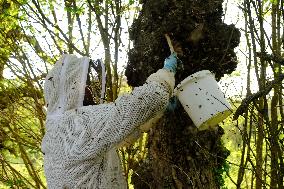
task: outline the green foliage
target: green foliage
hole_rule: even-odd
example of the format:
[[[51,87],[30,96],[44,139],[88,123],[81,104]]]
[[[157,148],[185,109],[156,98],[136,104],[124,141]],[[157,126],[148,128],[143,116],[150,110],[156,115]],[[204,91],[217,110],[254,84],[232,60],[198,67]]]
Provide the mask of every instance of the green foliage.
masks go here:
[[[0,151],[0,164],[2,164],[0,176],[0,181],[6,185],[6,186],[24,188],[31,188],[31,186],[28,182],[32,182],[39,175],[30,175],[29,169],[37,170],[37,174],[43,174],[42,165],[42,155],[40,149],[40,138],[42,135],[42,131],[39,123],[42,118],[39,117],[39,113],[35,106],[32,96],[34,90],[25,84],[16,80],[12,81],[6,80],[5,79],[0,82],[0,98],[5,100],[1,101],[0,114],[0,121],[1,125],[0,130],[0,142],[1,146]],[[5,187],[0,184],[0,188]]]
[[[103,57],[102,52],[93,52],[102,46],[95,18],[96,14],[86,1],[77,1],[73,2],[69,1],[65,4],[56,0],[44,1],[37,1],[21,0],[17,1],[7,0],[0,0],[0,188],[37,188],[46,188],[45,179],[43,173],[43,159],[40,147],[41,141],[45,131],[44,126],[45,114],[43,109],[44,101],[42,91],[42,82],[48,71],[61,54],[71,51],[80,56],[88,56],[92,58],[99,58]],[[116,4],[112,1],[90,1],[95,9],[109,29],[109,43],[113,43],[118,42],[120,49],[122,40],[120,36],[114,41],[113,33],[114,29],[117,25],[117,16],[123,16],[124,12],[130,9],[116,10]],[[1,78],[4,67],[10,70],[14,79],[9,79]],[[136,154],[133,156],[126,154],[126,158],[137,162],[142,154]],[[145,142],[144,137],[136,148],[140,149]],[[121,7],[127,7],[128,1],[122,1]],[[105,3],[109,4],[109,8],[107,13],[104,4]],[[67,24],[72,26],[70,34],[66,25]],[[71,15],[71,20],[67,21],[67,14]],[[107,15],[108,20],[104,20],[103,15]],[[128,3],[134,4],[134,0]],[[116,62],[111,59],[111,63]],[[116,50],[111,49],[112,53]],[[120,26],[118,31],[122,30]],[[99,54],[100,57],[95,56]]]
[[[65,7],[58,2],[53,0],[49,1],[38,1],[42,10],[44,10],[51,23],[34,14],[32,8],[38,13],[33,3],[26,0],[15,1],[9,0],[0,0],[0,184],[0,188],[45,188],[38,183],[41,182],[45,184],[42,165],[42,155],[40,149],[40,144],[44,131],[43,127],[45,116],[42,109],[44,102],[41,88],[37,81],[42,79],[47,70],[63,52],[68,52],[67,44],[73,44],[77,49],[74,54],[86,55],[91,56],[83,47],[83,43],[95,46],[100,43],[93,39],[87,42],[88,35],[95,34],[98,36],[98,32],[94,18],[95,14],[92,11],[92,17],[88,18],[91,22],[91,31],[88,31],[88,23],[84,21],[90,7],[83,1],[77,1],[77,7],[71,6]],[[223,188],[235,188],[235,184],[231,180],[236,182],[238,177],[240,161],[242,154],[244,118],[240,117],[237,123],[228,118],[224,123],[225,134],[223,140],[225,145],[231,152],[227,160],[222,161],[217,168],[211,168],[214,170],[216,182]],[[245,174],[240,188],[251,188],[251,178],[255,178],[255,173],[251,164],[256,165],[255,153],[258,129],[257,125],[258,111],[253,105],[249,105],[249,109],[253,109],[252,114],[254,114],[251,125],[244,131],[248,134],[251,129],[252,135],[249,141],[249,152],[246,148],[245,157],[249,153],[250,161],[246,165]],[[121,152],[125,170],[127,172],[129,184],[131,182],[132,166],[138,163],[145,157],[148,152],[145,146],[147,136],[145,135],[130,148],[123,148]],[[270,158],[269,139],[269,124],[265,125],[265,141],[263,151],[263,157],[266,158],[267,167],[262,167],[267,169],[266,182],[269,182],[271,161]],[[74,33],[72,40],[68,40],[67,32],[65,29],[66,20],[64,20],[66,12],[71,13],[74,23]],[[21,76],[14,80],[1,79],[1,75],[4,65],[13,67],[16,74]],[[277,5],[280,0],[265,0],[263,5],[264,11],[261,15],[253,20],[256,24],[259,18],[272,14],[271,7],[272,4]],[[96,4],[91,1],[98,14],[103,17],[105,9],[103,3],[106,1],[100,1]],[[283,148],[284,135],[282,126],[278,125],[279,134],[277,139]],[[83,30],[81,35],[76,24],[75,14],[80,15]],[[25,165],[21,148],[22,146],[28,158],[33,163],[30,165]],[[27,167],[32,166],[37,172],[37,178],[29,173]],[[122,6],[127,7],[135,4],[137,0],[129,0]],[[129,87],[121,88],[121,94],[131,90]],[[17,61],[8,63],[12,54]],[[283,119],[278,111],[278,121],[283,123]],[[40,72],[34,76],[32,72],[40,69]],[[237,71],[231,75],[238,76],[241,74]],[[115,25],[109,21],[108,26]],[[54,19],[53,15],[53,9],[56,15]],[[260,28],[254,27],[255,32]],[[284,105],[279,103],[278,108]],[[31,8],[25,4],[30,3]],[[237,108],[239,103],[234,103]],[[35,182],[39,185],[32,186]],[[16,175],[21,172],[22,176]],[[5,171],[10,174],[5,175]],[[107,2],[111,4],[112,0]],[[283,29],[283,25],[279,30]],[[258,34],[255,36],[262,36]]]
[[[80,15],[84,13],[85,12],[85,8],[83,7],[78,7],[71,6],[67,7],[64,7],[64,10],[71,13],[75,14],[79,14]]]
[[[1,0],[0,3],[0,56],[0,79],[4,68],[4,65],[8,59],[10,55],[13,50],[13,47],[11,46],[13,39],[18,38],[19,36],[18,22],[16,18],[18,14],[18,8],[15,4],[15,3],[9,0]]]
[[[279,0],[270,0],[270,1],[272,4],[277,5],[279,2]]]
[[[23,180],[8,180],[5,182],[6,186],[7,186],[11,188],[14,186],[21,186],[23,184]]]
[[[223,141],[222,140],[221,145],[224,149],[223,150],[224,155],[220,158],[219,159],[218,167],[214,167],[213,170],[214,175],[216,183],[218,183],[218,186],[222,187],[225,186],[225,181],[226,173],[228,173],[230,168],[230,166],[226,160],[227,159],[222,159],[222,157],[226,157],[225,158],[229,156],[230,152],[225,146]]]
[[[214,169],[214,173],[216,181],[220,187],[221,187],[225,186],[225,182],[224,178],[226,173],[229,172],[230,166],[225,160],[224,163],[217,168]]]
[[[129,3],[127,4],[132,5],[135,3],[135,0],[129,0]]]

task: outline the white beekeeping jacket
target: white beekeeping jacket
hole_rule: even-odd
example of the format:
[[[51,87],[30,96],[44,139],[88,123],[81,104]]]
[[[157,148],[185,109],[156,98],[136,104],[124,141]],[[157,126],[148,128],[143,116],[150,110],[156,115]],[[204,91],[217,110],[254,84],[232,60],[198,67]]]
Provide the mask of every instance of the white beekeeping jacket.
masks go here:
[[[86,57],[78,58],[74,55],[63,55],[46,77],[44,90],[47,109],[46,132],[42,142],[42,150],[44,154],[44,169],[48,187],[50,189],[74,189],[78,188],[93,189],[122,189],[127,188],[127,184],[123,175],[119,159],[116,152],[117,145],[133,133],[136,132],[139,127],[165,109],[174,86],[174,74],[162,69],[151,75],[143,86],[135,88],[131,94],[125,95],[120,97],[113,103],[97,105],[83,106],[83,102],[87,75],[89,64],[89,58]]]

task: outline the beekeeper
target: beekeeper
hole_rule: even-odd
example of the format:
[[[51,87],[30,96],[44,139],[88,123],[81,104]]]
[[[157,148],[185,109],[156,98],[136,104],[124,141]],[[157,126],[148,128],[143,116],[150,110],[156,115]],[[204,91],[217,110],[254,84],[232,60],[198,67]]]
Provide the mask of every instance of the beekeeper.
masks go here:
[[[119,159],[116,152],[118,144],[138,129],[142,125],[150,119],[154,117],[160,112],[165,110],[173,91],[175,81],[174,76],[177,65],[177,59],[174,53],[165,60],[164,67],[148,77],[146,83],[142,86],[134,88],[131,94],[124,95],[118,98],[115,102],[106,104],[83,106],[84,97],[90,59],[86,57],[78,58],[74,55],[63,55],[60,59],[49,72],[45,81],[44,94],[47,108],[46,131],[42,143],[42,149],[44,156],[44,171],[49,189],[74,189],[78,188],[91,189],[114,189],[127,188],[127,184],[123,175]]]

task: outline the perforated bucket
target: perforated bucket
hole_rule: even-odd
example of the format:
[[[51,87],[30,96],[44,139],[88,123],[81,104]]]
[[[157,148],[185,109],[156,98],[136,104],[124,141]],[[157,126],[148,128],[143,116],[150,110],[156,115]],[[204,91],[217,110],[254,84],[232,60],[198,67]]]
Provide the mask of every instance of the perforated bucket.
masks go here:
[[[211,72],[207,70],[203,70],[191,75],[185,79],[177,86],[175,90],[175,94],[178,98],[185,110],[188,114],[196,126],[201,130],[214,127],[223,120],[231,114],[231,107],[225,97],[224,93],[220,89],[216,80],[214,76]]]

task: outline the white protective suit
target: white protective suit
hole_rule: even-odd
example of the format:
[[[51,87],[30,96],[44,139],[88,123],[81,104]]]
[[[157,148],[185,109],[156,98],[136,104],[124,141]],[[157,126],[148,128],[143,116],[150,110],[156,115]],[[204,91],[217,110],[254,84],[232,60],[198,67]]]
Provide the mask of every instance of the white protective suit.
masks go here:
[[[79,188],[98,189],[121,189],[127,188],[126,182],[124,178],[117,153],[117,144],[121,142],[131,134],[139,130],[139,126],[143,124],[160,112],[165,110],[174,86],[174,74],[163,69],[151,75],[143,86],[135,88],[131,94],[125,95],[120,97],[113,103],[97,105],[83,106],[84,94],[89,63],[89,57],[78,58],[74,55],[63,55],[46,77],[44,90],[47,109],[46,132],[42,142],[42,150],[44,154],[44,169],[48,187],[50,189],[75,189]]]

